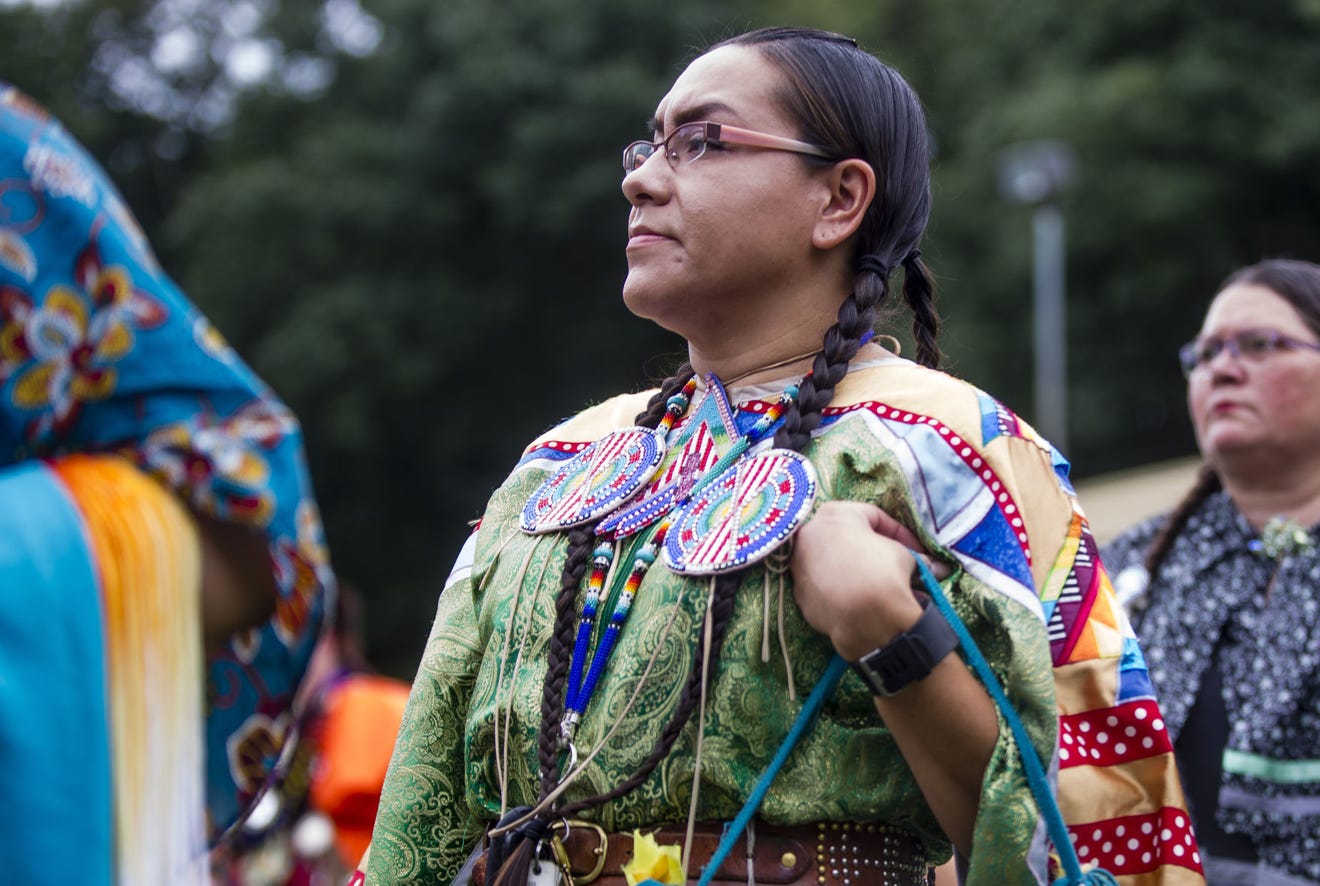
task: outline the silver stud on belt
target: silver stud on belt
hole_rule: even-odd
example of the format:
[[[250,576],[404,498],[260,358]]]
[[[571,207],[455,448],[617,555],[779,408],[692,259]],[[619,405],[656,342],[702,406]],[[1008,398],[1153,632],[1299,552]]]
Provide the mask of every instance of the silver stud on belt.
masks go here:
[[[868,874],[866,882],[904,886],[925,886],[929,880],[929,867],[912,859],[911,846],[904,845],[912,838],[904,832],[881,825],[843,822],[820,822],[817,831],[816,861],[818,886],[827,886],[832,880],[846,886],[862,881],[864,871]],[[865,842],[873,844],[878,836],[879,846],[872,845],[871,852],[879,852],[878,857],[862,854],[861,843],[854,835],[875,835]]]

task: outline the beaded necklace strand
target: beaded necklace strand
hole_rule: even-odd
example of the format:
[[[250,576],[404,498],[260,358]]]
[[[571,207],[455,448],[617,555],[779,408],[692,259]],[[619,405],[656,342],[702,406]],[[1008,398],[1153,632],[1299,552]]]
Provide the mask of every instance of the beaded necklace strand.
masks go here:
[[[668,509],[652,536],[634,556],[632,567],[617,596],[608,623],[587,664],[591,638],[595,627],[606,579],[614,558],[614,539],[604,541],[595,549],[586,585],[582,611],[572,655],[564,714],[560,724],[559,747],[572,751],[572,741],[578,724],[611,657],[617,638],[627,619],[640,584],[663,546],[670,527],[684,504],[737,461],[754,445],[768,434],[798,393],[797,386],[789,386],[781,396],[696,484],[681,501],[677,501]],[[666,436],[687,408],[695,380],[670,399],[660,425]]]
[[[587,582],[582,612],[571,660],[564,717],[561,723],[560,745],[570,742],[587,702],[593,693],[603,667],[611,652],[618,633],[626,619],[631,600],[645,570],[638,574],[636,564],[621,596],[622,611],[617,603],[609,627],[597,647],[585,685],[581,679],[600,602],[600,595],[614,557],[613,543],[604,542],[593,551],[592,566]],[[686,411],[698,382],[695,374],[679,392],[668,398],[665,412],[657,426],[667,440],[674,426]],[[655,552],[651,551],[647,567],[654,561]]]

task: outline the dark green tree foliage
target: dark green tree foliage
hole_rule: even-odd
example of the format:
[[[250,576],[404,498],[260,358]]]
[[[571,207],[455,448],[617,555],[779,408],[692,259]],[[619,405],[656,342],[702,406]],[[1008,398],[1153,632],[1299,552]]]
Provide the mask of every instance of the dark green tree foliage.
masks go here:
[[[269,78],[240,90],[222,76],[227,0],[203,4],[193,25],[208,51],[152,80],[168,90],[135,97],[114,74],[117,64],[147,58],[163,26],[157,0],[97,0],[49,8],[0,7],[0,73],[49,105],[111,170],[175,277],[301,416],[337,569],[366,593],[373,657],[401,675],[414,668],[439,586],[471,520],[531,437],[585,404],[664,375],[680,343],[626,312],[620,301],[626,204],[619,191],[619,148],[642,133],[655,104],[691,53],[717,38],[762,23],[804,23],[850,33],[902,71],[926,101],[936,147],[934,220],[924,254],[939,276],[950,366],[1031,419],[1030,212],[997,194],[997,157],[1010,143],[1039,138],[1065,139],[1077,154],[1077,179],[1067,195],[1071,458],[1077,477],[1192,451],[1174,349],[1193,335],[1212,290],[1230,269],[1271,254],[1319,259],[1320,129],[1314,123],[1312,87],[1320,81],[1320,3],[1315,0],[1154,0],[1139,4],[1070,4],[1017,0],[785,0],[624,4],[603,0],[374,0],[363,7],[385,30],[374,53],[356,57],[328,30],[321,2],[274,4],[255,36],[280,48],[279,61]],[[215,108],[232,99],[233,121]]]
[[[578,0],[511,0],[497,8],[482,0],[389,0],[370,7],[388,31],[375,56],[346,64],[322,101],[302,107],[269,95],[247,104],[213,173],[195,182],[168,230],[170,246],[186,256],[181,277],[191,293],[305,420],[313,471],[338,570],[367,594],[374,653],[381,663],[405,672],[415,664],[440,585],[472,521],[532,437],[583,406],[620,390],[640,389],[670,368],[652,355],[679,353],[679,342],[627,313],[620,300],[627,205],[619,190],[621,146],[645,133],[644,124],[692,45],[723,26],[694,2],[666,6]]]
[[[1175,348],[1193,336],[1216,285],[1231,269],[1273,254],[1320,260],[1316,200],[1320,186],[1320,128],[1314,125],[1312,85],[1320,81],[1320,6],[1313,2],[1225,0],[1195,4],[1166,0],[1137,4],[1062,4],[984,0],[935,0],[917,5],[894,5],[876,42],[902,51],[901,65],[927,101],[938,146],[932,262],[943,277],[943,301],[957,370],[995,393],[1031,419],[1030,210],[1007,204],[996,193],[996,157],[1008,143],[1039,138],[1064,138],[1077,154],[1077,180],[1063,202],[1067,217],[1071,459],[1081,476],[1193,451]]]

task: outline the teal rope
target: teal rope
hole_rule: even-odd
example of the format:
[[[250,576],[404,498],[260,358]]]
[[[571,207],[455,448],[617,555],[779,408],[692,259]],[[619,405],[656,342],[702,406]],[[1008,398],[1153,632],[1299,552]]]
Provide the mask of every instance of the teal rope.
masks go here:
[[[1099,868],[1083,872],[1042,765],[1021,722],[1001,685],[960,618],[951,606],[925,561],[914,553],[923,582],[941,613],[957,635],[968,663],[983,683],[1009,725],[1018,746],[1030,788],[1045,819],[1048,831],[1058,853],[1065,875],[1054,882],[1056,886],[1117,886],[1117,880],[1109,871]],[[771,762],[764,771],[738,814],[726,829],[716,850],[702,871],[698,886],[708,886],[760,805],[771,784],[799,740],[810,729],[824,702],[834,691],[849,665],[836,654],[813,689]]]
[[[960,618],[953,609],[923,558],[914,554],[924,585],[942,614],[958,637],[968,663],[983,683],[1008,723],[1017,743],[1030,788],[1045,819],[1048,830],[1065,873],[1056,883],[1071,886],[1107,886],[1118,883],[1111,873],[1101,868],[1083,872],[1062,816],[1040,760],[1021,721],[1001,685]]]
[[[773,780],[802,736],[811,728],[825,700],[832,694],[848,668],[848,663],[836,654],[806,700],[775,756],[762,774],[739,813],[726,829],[716,850],[702,871],[698,886],[709,886],[712,879],[759,807]]]

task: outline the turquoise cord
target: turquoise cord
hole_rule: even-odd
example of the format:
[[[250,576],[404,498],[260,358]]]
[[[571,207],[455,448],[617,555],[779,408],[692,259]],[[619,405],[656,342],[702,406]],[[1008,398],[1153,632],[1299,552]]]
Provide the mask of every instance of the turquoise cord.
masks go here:
[[[708,863],[704,866],[698,886],[708,886],[719,868],[758,809],[774,778],[782,767],[799,739],[811,728],[825,700],[832,694],[848,668],[847,662],[835,655],[809,695],[774,757],[762,774],[739,813],[726,828],[719,844]]]
[[[1029,786],[1044,818],[1065,875],[1055,881],[1055,886],[1117,886],[1117,880],[1109,871],[1099,868],[1083,871],[1042,764],[1026,731],[1001,685],[960,618],[949,603],[933,574],[922,558],[914,554],[923,582],[939,610],[959,639],[968,663],[984,685],[1006,720],[1017,744]],[[836,654],[808,697],[776,754],[762,774],[739,813],[726,829],[716,850],[702,871],[698,886],[708,886],[760,805],[771,784],[799,740],[811,728],[824,702],[834,691],[849,665]]]
[[[1041,762],[1020,719],[1013,708],[1003,688],[958,615],[953,609],[923,558],[914,554],[924,585],[945,619],[958,637],[968,663],[983,683],[1009,725],[1017,745],[1030,788],[1044,817],[1065,875],[1054,882],[1071,886],[1107,886],[1118,883],[1111,873],[1099,867],[1084,873]]]

